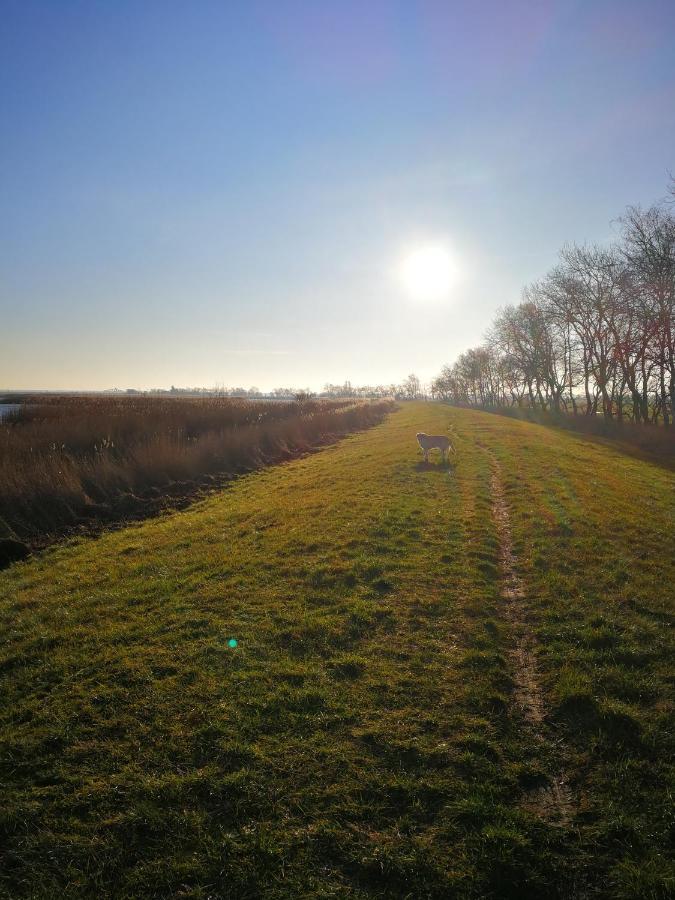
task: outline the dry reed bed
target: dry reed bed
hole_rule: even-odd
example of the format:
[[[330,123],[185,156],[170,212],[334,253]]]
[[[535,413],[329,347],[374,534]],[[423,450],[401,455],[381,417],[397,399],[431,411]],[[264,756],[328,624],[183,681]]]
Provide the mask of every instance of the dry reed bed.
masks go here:
[[[389,401],[369,402],[335,401],[271,402],[224,399],[59,397],[30,399],[23,409],[0,424],[0,532],[30,541],[70,530],[93,520],[115,520],[142,511],[142,507],[162,494],[183,493],[214,476],[233,475],[291,457],[346,434],[378,423],[393,406]]]

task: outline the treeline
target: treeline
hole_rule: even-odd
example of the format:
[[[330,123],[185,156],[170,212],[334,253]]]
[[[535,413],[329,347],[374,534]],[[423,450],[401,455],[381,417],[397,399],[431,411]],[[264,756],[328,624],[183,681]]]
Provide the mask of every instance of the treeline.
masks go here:
[[[420,391],[420,383],[416,376],[412,375],[407,378],[401,383],[392,383],[376,385],[354,385],[348,380],[341,384],[335,384],[327,383],[319,396],[328,398],[349,397],[367,399],[416,399]],[[411,378],[415,382],[414,386],[417,393],[411,397]]]
[[[648,208],[629,207],[620,221],[620,240],[610,247],[568,245],[561,251],[559,263],[544,278],[524,289],[522,303],[501,309],[487,334],[485,343],[462,354],[452,366],[446,366],[432,384],[432,395],[458,404],[494,408],[526,407],[546,412],[590,416],[600,415],[606,420],[672,425],[675,409],[675,218],[672,200]],[[670,190],[675,198],[675,182]]]
[[[102,392],[106,396],[119,397],[123,396],[152,397],[206,398],[210,397],[258,400],[293,400],[350,398],[357,399],[416,399],[422,392],[419,380],[415,375],[410,375],[403,382],[374,385],[354,385],[349,379],[337,384],[326,383],[321,391],[314,391],[307,387],[277,387],[264,393],[257,387],[229,387],[223,384],[218,384],[211,388],[199,387],[179,387],[173,386],[169,389],[155,388],[147,391],[130,388],[123,390],[115,388]],[[16,393],[7,397],[8,401],[17,399]]]

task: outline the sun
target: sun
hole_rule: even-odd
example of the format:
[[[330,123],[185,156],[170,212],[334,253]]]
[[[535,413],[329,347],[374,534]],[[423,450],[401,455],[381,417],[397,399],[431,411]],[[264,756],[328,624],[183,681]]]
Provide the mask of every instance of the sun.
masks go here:
[[[448,296],[457,279],[458,274],[457,267],[449,251],[441,245],[423,245],[409,252],[403,260],[400,272],[401,280],[405,289],[413,299],[421,301],[435,301],[444,299]]]

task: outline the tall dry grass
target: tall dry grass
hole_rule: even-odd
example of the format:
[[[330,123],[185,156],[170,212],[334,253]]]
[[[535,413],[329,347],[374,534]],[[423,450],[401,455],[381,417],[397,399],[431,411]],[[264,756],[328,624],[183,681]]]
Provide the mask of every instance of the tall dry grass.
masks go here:
[[[0,532],[13,533],[27,540],[67,530],[90,519],[115,519],[142,508],[143,502],[162,494],[181,493],[215,475],[236,474],[291,457],[350,432],[378,423],[394,405],[387,401],[370,402],[334,401],[272,402],[225,399],[81,397],[29,398],[22,410],[0,423]]]

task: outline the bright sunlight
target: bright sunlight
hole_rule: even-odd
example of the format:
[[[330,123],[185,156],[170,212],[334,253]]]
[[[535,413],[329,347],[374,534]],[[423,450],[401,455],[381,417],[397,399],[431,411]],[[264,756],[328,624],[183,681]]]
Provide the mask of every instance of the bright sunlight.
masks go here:
[[[401,268],[401,279],[406,290],[413,299],[421,301],[435,301],[444,299],[448,296],[458,277],[457,267],[451,255],[446,248],[440,245],[426,245],[417,248],[409,253],[403,261]]]

